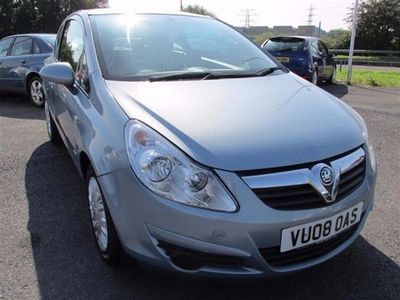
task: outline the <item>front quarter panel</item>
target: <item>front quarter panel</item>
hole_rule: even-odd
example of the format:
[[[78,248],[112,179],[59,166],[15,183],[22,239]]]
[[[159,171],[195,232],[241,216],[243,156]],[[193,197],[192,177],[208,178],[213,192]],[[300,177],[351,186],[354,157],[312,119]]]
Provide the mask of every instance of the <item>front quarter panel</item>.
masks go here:
[[[124,138],[124,128],[128,118],[116,102],[113,97],[105,86],[104,80],[98,72],[91,74],[90,83],[92,88],[90,92],[90,98],[82,98],[77,103],[77,121],[75,125],[75,135],[77,147],[80,154],[84,153],[88,156],[95,171],[98,176],[109,173],[115,170],[129,166],[129,162],[126,154]]]

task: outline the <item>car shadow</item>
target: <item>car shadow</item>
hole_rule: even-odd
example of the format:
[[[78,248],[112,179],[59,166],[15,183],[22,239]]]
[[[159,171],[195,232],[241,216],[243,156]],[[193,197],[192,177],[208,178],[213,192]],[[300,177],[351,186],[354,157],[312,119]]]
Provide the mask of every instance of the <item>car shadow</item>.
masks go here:
[[[40,108],[35,107],[31,102],[28,97],[24,96],[16,95],[10,95],[0,94],[0,117],[14,118],[23,119],[32,119],[43,120],[45,119],[44,110]]]
[[[271,281],[198,279],[179,277],[157,273],[137,266],[132,259],[124,257],[118,267],[109,267],[102,262],[97,253],[91,231],[85,198],[85,186],[74,167],[65,147],[44,143],[34,150],[26,166],[25,183],[29,209],[28,229],[30,233],[33,256],[40,294],[43,299],[132,299],[258,299],[262,298],[285,299],[390,299],[399,293],[399,285],[395,286],[393,282],[400,282],[400,267],[387,256],[361,237],[344,253],[322,265],[288,277]]]
[[[339,83],[334,85],[325,83],[323,83],[319,84],[320,89],[321,88],[335,96],[339,98],[341,98],[348,94],[349,90],[349,88],[347,85]]]

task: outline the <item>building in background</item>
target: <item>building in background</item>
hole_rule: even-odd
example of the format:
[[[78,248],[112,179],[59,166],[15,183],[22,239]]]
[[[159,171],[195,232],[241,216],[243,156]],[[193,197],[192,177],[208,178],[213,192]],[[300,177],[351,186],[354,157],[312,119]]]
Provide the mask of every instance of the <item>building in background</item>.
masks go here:
[[[317,36],[318,32],[318,28],[313,25],[299,25],[298,27],[288,26],[274,26],[271,28],[267,26],[252,26],[248,28],[244,27],[234,27],[238,30],[242,32],[247,35],[252,36],[258,35],[269,32],[279,35],[292,35],[313,36]]]
[[[273,26],[273,31],[280,34],[287,35],[291,35],[295,34],[296,29],[294,27],[290,26]]]

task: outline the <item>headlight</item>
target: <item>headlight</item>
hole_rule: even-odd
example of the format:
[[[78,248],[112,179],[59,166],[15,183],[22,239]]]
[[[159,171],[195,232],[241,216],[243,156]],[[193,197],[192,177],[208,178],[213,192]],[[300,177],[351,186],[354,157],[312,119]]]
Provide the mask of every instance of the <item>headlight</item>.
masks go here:
[[[363,130],[362,134],[363,134],[364,141],[368,148],[369,158],[371,166],[371,167],[375,173],[376,171],[376,161],[374,149],[371,143],[370,143],[368,131],[366,125],[364,121],[362,121],[363,126]]]
[[[135,120],[130,120],[125,127],[125,139],[127,152],[130,163],[133,170],[141,182],[153,192],[165,198],[188,205],[219,211],[233,212],[237,210],[237,205],[231,196],[214,173],[194,163],[184,154],[168,141],[159,134],[145,125]]]
[[[376,171],[376,166],[377,168],[374,149],[370,142],[369,137],[368,130],[366,124],[364,120],[359,113],[349,106],[347,106],[347,108],[352,114],[359,124],[361,129],[363,138],[365,145],[367,145],[368,149],[370,163],[372,168],[375,173]]]
[[[361,116],[359,116],[359,120],[362,126],[362,133],[365,145],[367,145],[368,149],[370,163],[372,168],[375,173],[376,170],[376,161],[374,149],[371,143],[370,143],[368,131],[367,127],[364,120],[363,120]]]
[[[369,153],[371,168],[372,168],[375,173],[376,171],[376,166],[377,168],[375,154],[373,146],[369,144],[368,146],[369,148]]]

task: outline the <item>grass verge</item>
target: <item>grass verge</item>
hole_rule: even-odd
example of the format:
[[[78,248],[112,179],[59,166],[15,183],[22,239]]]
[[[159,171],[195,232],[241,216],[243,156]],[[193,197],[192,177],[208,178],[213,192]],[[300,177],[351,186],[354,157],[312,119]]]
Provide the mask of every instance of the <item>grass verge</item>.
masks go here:
[[[352,80],[352,84],[357,84],[371,86],[389,87],[393,87],[400,88],[400,71],[383,71],[369,70],[353,69]],[[347,69],[343,68],[342,71],[337,70],[337,79],[345,82],[347,79]]]

